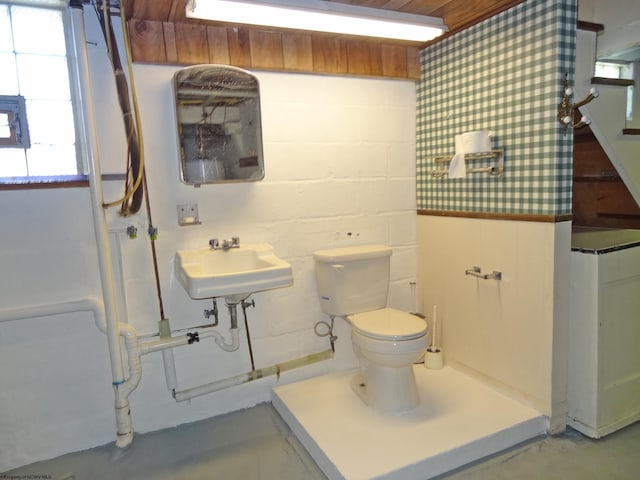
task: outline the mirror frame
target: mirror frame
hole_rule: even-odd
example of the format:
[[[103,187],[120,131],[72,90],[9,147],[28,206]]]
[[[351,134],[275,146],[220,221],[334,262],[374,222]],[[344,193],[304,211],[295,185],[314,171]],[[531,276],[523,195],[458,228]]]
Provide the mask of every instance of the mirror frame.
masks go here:
[[[255,75],[245,70],[233,66],[212,64],[186,67],[175,72],[172,80],[176,127],[180,164],[180,176],[183,183],[197,187],[203,184],[261,181],[264,177],[264,163],[259,81]]]

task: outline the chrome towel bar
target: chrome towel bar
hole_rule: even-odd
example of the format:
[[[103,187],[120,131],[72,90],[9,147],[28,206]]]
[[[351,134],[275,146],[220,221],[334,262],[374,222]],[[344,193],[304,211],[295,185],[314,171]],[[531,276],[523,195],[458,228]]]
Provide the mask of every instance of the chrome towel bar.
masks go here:
[[[475,266],[470,269],[465,270],[465,275],[471,275],[475,277],[487,280],[487,279],[500,280],[502,279],[502,272],[496,271],[495,270],[491,273],[483,274],[480,267]]]

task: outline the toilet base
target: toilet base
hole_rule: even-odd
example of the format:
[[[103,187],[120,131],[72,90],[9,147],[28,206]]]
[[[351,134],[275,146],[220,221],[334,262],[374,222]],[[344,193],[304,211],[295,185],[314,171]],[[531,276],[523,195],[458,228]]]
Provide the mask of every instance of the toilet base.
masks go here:
[[[360,372],[351,378],[351,388],[366,405],[382,414],[393,415],[399,415],[410,412],[419,406],[420,400],[412,365],[396,368],[376,366],[370,364],[366,367],[365,372]]]

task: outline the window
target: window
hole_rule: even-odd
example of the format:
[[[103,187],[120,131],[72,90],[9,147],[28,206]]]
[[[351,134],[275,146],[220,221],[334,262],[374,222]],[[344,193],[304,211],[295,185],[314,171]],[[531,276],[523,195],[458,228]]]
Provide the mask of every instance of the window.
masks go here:
[[[619,79],[634,79],[634,63],[625,61],[596,61],[595,75],[601,77]],[[633,86],[628,86],[627,92],[626,121],[633,121],[634,100],[634,96],[636,93]]]
[[[84,173],[76,151],[76,134],[74,112],[72,101],[65,34],[66,4],[59,0],[45,0],[15,3],[0,0],[0,96],[0,182],[5,183],[26,183],[49,181],[52,177],[75,176]]]
[[[599,77],[610,78],[618,79],[623,78],[622,75],[624,66],[621,64],[608,62],[596,61],[595,68],[595,76]]]
[[[4,96],[0,95],[0,147],[13,147],[30,148],[28,129],[28,124],[26,120],[26,110],[24,97],[20,96]]]

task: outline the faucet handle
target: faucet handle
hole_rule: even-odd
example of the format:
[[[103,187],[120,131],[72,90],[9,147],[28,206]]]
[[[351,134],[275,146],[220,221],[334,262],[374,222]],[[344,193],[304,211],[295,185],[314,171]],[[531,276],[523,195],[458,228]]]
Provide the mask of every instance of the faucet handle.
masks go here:
[[[219,242],[218,238],[214,238],[209,240],[209,245],[211,249],[215,249],[219,248]]]
[[[240,245],[240,240],[239,236],[233,236],[232,239],[232,246],[236,246],[239,247]]]

